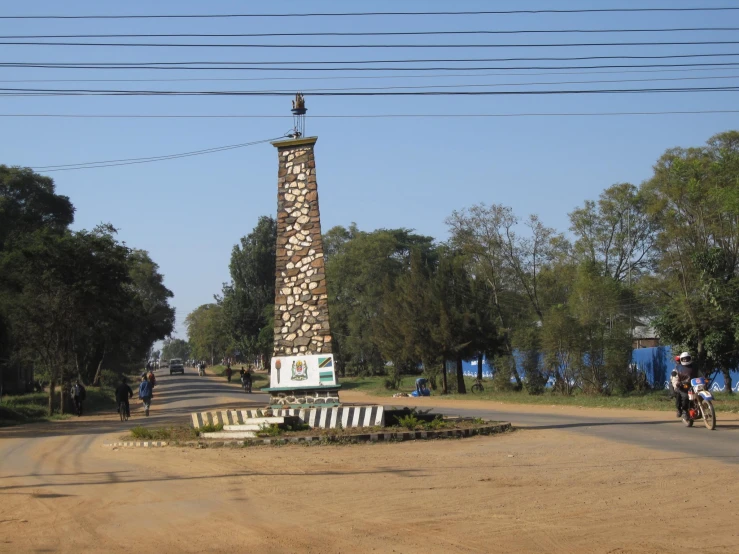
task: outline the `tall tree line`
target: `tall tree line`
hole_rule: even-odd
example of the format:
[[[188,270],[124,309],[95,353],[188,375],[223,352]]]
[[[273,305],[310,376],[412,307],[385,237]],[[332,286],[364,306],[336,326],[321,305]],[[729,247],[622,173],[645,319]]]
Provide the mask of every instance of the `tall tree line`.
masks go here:
[[[56,194],[53,181],[28,169],[0,165],[0,330],[0,376],[20,366],[33,366],[36,377],[48,384],[50,413],[57,409],[64,411],[64,405],[71,382],[77,378],[88,384],[99,384],[103,368],[124,370],[142,365],[154,342],[169,335],[173,329],[175,313],[168,301],[173,295],[164,285],[158,266],[145,251],[130,248],[116,239],[116,228],[109,224],[101,225],[90,231],[74,231],[69,228],[74,219],[74,208],[68,197]],[[62,389],[61,406],[55,406],[58,388]]]
[[[551,229],[535,213],[522,218],[509,207],[497,204],[481,204],[453,212],[446,221],[450,238],[443,243],[404,228],[363,231],[354,225],[334,227],[325,233],[324,242],[334,354],[338,369],[345,374],[386,375],[389,387],[397,386],[401,372],[425,372],[435,386],[448,387],[447,373],[453,374],[456,388],[463,393],[462,360],[477,359],[480,373],[484,356],[495,363],[497,388],[523,388],[537,394],[551,378],[557,391],[570,394],[576,388],[593,394],[631,391],[643,384],[630,362],[634,327],[654,325],[665,343],[693,352],[704,371],[722,370],[730,390],[730,371],[739,360],[739,131],[713,136],[704,147],[668,150],[656,163],[653,175],[639,185],[616,183],[572,211],[568,230]],[[221,315],[211,323],[224,335],[219,348],[268,357],[271,351],[274,286],[274,220],[262,217],[254,231],[234,247],[231,263],[231,282],[208,310]]]

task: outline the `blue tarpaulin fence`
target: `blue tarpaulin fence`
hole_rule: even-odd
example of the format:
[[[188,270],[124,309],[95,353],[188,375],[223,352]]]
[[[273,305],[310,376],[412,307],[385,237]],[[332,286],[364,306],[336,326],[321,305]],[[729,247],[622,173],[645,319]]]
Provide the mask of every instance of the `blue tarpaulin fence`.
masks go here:
[[[671,348],[667,346],[655,347],[632,350],[632,363],[636,364],[637,369],[645,374],[649,383],[658,388],[667,386],[669,375],[675,364]],[[463,361],[463,371],[466,376],[477,377],[477,360]],[[723,374],[719,372],[715,377],[711,387],[712,391],[725,391],[725,384]],[[486,358],[483,358],[483,378],[492,378],[494,371],[494,365],[489,364]],[[739,369],[731,371],[733,390],[739,393]],[[522,377],[524,376],[522,361],[518,355],[514,354],[518,370]],[[554,383],[551,378],[548,387]]]

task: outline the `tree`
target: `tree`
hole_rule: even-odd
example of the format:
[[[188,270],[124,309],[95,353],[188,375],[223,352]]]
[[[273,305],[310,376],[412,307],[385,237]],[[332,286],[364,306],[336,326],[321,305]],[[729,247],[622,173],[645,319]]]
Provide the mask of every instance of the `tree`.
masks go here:
[[[718,367],[723,371],[727,390],[731,390],[730,367],[739,352],[735,323],[739,315],[735,292],[735,284],[739,270],[739,132],[733,131],[713,136],[703,148],[669,149],[655,165],[653,176],[644,186],[649,212],[656,218],[658,226],[656,275],[647,284],[647,289],[653,300],[661,307],[656,326],[665,339],[689,349],[700,366],[708,372]]]
[[[541,322],[544,317],[545,307],[542,302],[541,277],[545,268],[569,246],[553,229],[544,226],[537,216],[531,215],[524,225],[528,230],[523,236],[516,231],[519,221],[510,207],[495,204],[488,206],[481,204],[461,211],[456,211],[446,220],[451,232],[451,244],[465,253],[469,261],[470,271],[487,285],[497,327],[501,332],[510,374],[514,376],[520,389],[522,382],[515,363],[513,337],[519,327],[528,328],[534,319]]]
[[[74,220],[74,209],[68,197],[56,194],[53,179],[36,174],[29,168],[11,168],[0,164],[0,250],[7,249],[14,238],[20,237],[41,229],[62,234]]]
[[[647,211],[647,200],[633,184],[621,183],[612,186],[602,192],[598,201],[587,200],[583,207],[575,210],[569,214],[571,225],[570,229],[577,238],[575,245],[575,254],[580,260],[598,265],[603,275],[609,276],[612,280],[627,282],[650,270],[655,251],[654,247],[656,240],[656,217]]]
[[[357,374],[380,374],[385,372],[385,360],[375,335],[385,292],[388,288],[388,280],[391,284],[410,267],[411,252],[417,250],[422,260],[431,263],[436,255],[432,238],[415,234],[408,229],[378,230],[371,233],[361,232],[354,226],[349,229],[336,228],[329,230],[327,242],[330,254],[326,257],[326,270],[331,322],[333,353],[339,370],[343,372],[347,369]]]
[[[233,353],[234,349],[234,344],[228,330],[222,307],[217,304],[204,304],[189,314],[186,319],[188,339],[191,346],[191,351],[197,359],[210,359],[211,365],[215,364],[215,360]]]
[[[191,348],[190,344],[186,341],[182,339],[170,337],[164,340],[161,355],[161,359],[166,360],[177,358],[185,360],[190,358]]]
[[[49,397],[49,413],[53,413],[55,387],[60,383],[65,393],[74,372],[78,367],[76,354],[80,345],[88,342],[91,336],[100,329],[113,328],[128,298],[125,287],[129,280],[126,261],[127,249],[117,244],[110,235],[103,232],[89,232],[67,233],[61,236],[40,231],[26,238],[22,247],[5,254],[0,261],[0,273],[7,277],[6,288],[16,291],[8,301],[11,328],[25,358],[33,362],[45,372],[50,382]]]
[[[228,329],[243,355],[260,356],[267,362],[272,354],[274,335],[274,321],[269,315],[273,310],[275,295],[275,276],[277,229],[275,220],[270,217],[262,216],[251,233],[241,239],[240,243],[233,248],[230,265],[231,283],[224,285],[220,302]],[[266,335],[271,335],[269,340],[265,340]]]

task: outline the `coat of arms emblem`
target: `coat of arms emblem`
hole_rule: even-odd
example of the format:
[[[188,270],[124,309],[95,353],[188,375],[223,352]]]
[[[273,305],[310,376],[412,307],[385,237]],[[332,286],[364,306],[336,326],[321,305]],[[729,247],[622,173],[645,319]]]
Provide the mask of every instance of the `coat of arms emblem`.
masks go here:
[[[293,361],[292,368],[292,375],[291,380],[298,381],[308,380],[307,367],[307,362],[304,360],[297,360]]]

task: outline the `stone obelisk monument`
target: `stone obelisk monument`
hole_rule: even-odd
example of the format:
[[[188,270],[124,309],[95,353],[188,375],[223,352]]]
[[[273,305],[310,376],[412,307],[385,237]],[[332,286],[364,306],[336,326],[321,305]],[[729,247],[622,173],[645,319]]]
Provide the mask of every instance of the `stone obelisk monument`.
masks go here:
[[[274,353],[271,365],[270,397],[270,405],[274,407],[296,407],[335,406],[339,404],[338,391],[332,355],[326,280],[321,230],[314,151],[317,137],[303,137],[305,109],[304,99],[299,93],[292,105],[297,124],[292,138],[272,143],[278,150],[278,193],[277,242]]]

